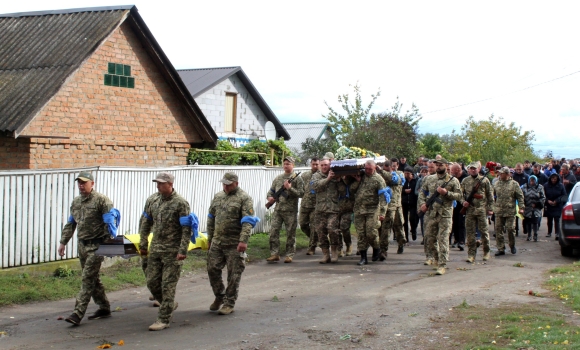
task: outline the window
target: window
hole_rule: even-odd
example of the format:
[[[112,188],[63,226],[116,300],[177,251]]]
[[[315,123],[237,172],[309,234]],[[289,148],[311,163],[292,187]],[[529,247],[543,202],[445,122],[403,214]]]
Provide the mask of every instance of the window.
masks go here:
[[[120,64],[114,63],[108,63],[108,69],[107,74],[104,75],[104,85],[108,86],[112,86],[128,88],[135,88],[135,78],[131,76],[131,66],[127,65]]]
[[[224,132],[236,132],[236,113],[237,95],[233,93],[226,93],[225,116]]]

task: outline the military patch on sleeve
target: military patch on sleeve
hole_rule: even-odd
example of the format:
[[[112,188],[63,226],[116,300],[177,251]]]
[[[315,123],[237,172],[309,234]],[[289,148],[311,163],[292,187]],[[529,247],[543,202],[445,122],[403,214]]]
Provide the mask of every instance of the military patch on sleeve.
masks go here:
[[[254,215],[254,213],[253,209],[250,209],[249,212],[251,215]]]

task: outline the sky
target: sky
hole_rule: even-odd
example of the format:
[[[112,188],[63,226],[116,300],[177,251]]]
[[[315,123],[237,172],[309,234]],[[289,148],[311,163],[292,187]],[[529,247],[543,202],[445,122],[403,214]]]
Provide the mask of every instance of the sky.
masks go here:
[[[281,122],[313,122],[326,120],[321,116],[329,111],[324,101],[339,109],[338,95],[352,92],[352,85],[359,83],[365,105],[380,88],[381,93],[372,112],[380,112],[390,108],[398,97],[405,111],[415,102],[422,116],[418,132],[445,134],[459,130],[470,115],[477,120],[486,119],[492,114],[535,134],[534,149],[542,154],[549,150],[559,157],[580,157],[574,129],[580,125],[580,47],[578,39],[580,32],[580,1],[355,1],[296,0],[291,2],[267,1],[162,1],[58,0],[44,1],[23,0],[3,3],[0,12],[5,13],[86,7],[134,4],[165,53],[177,69],[234,66],[241,66]]]

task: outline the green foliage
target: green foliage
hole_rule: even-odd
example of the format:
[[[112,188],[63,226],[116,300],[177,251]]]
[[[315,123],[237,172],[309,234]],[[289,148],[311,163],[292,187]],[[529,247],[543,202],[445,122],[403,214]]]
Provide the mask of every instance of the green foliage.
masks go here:
[[[322,139],[318,141],[310,137],[304,142],[301,144],[302,150],[299,154],[300,159],[304,162],[309,159],[315,157],[321,158],[325,153],[330,152],[335,152],[339,147],[338,142],[333,138]]]
[[[354,103],[350,102],[349,94],[338,96],[338,100],[345,114],[339,113],[325,102],[329,110],[328,115],[323,115],[329,122],[329,126],[334,130],[337,137],[343,145],[349,145],[372,150],[390,157],[405,157],[411,159],[416,158],[420,150],[418,142],[418,124],[421,119],[418,108],[413,104],[410,110],[403,112],[403,105],[397,100],[390,110],[379,113],[369,113],[376,100],[380,95],[380,89],[375,95],[371,95],[371,101],[365,109],[363,105],[359,84],[353,86],[355,96]]]
[[[188,164],[211,165],[264,165],[270,161],[270,150],[274,148],[274,164],[281,164],[283,156],[295,156],[293,152],[286,146],[282,138],[278,140],[270,140],[265,142],[255,139],[251,141],[242,147],[238,148],[234,148],[230,142],[226,140],[219,140],[216,149],[218,151],[231,151],[244,152],[265,153],[265,155],[237,153],[221,152],[199,152],[192,148],[189,152],[188,159]]]
[[[53,276],[59,278],[65,278],[74,276],[75,272],[75,271],[71,269],[68,265],[63,265],[61,266],[60,266],[54,271]]]
[[[479,160],[484,164],[488,161],[493,161],[512,165],[525,159],[534,160],[538,158],[533,149],[532,143],[535,139],[534,131],[522,131],[522,127],[517,127],[514,123],[506,124],[503,118],[491,115],[487,120],[476,121],[472,116],[468,118],[459,135],[452,133],[450,137],[456,139],[454,153],[457,154],[469,155],[472,160]]]

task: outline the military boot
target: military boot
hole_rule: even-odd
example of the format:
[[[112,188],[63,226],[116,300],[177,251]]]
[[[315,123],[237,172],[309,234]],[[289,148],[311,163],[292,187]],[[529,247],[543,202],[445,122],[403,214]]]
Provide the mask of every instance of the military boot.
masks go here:
[[[374,248],[373,246],[372,261],[374,262],[378,260],[379,260],[380,256],[380,252],[381,252],[380,248]]]
[[[322,258],[319,262],[320,264],[324,264],[332,262],[331,261],[329,250],[328,248],[322,248],[323,253],[323,257]]]
[[[334,263],[338,262],[338,246],[336,245],[332,245],[331,248],[331,262]]]
[[[429,258],[424,262],[425,263],[423,264],[428,266],[433,264],[433,259]]]
[[[310,247],[306,253],[306,255],[315,255],[315,251],[316,247]]]
[[[216,297],[213,303],[210,305],[209,310],[211,311],[215,311],[219,310],[220,307],[223,303],[223,298],[221,297]]]
[[[466,262],[471,263],[473,263],[475,261],[475,257],[473,256],[468,256],[468,259],[467,257]]]
[[[367,251],[365,250],[361,250],[360,253],[361,259],[357,264],[361,266],[364,265],[368,264],[367,255]]]
[[[345,255],[347,256],[351,256],[352,254],[352,247],[351,245],[347,245],[346,248],[346,250]]]
[[[444,275],[446,271],[446,267],[438,267],[436,273],[436,275]]]
[[[385,261],[387,258],[387,251],[385,251],[381,250],[380,254],[379,261]]]
[[[341,249],[343,248],[339,248],[338,251],[338,257],[340,258],[345,256],[345,252]]]
[[[280,260],[280,256],[278,255],[273,255],[266,259],[267,262],[276,262]]]

